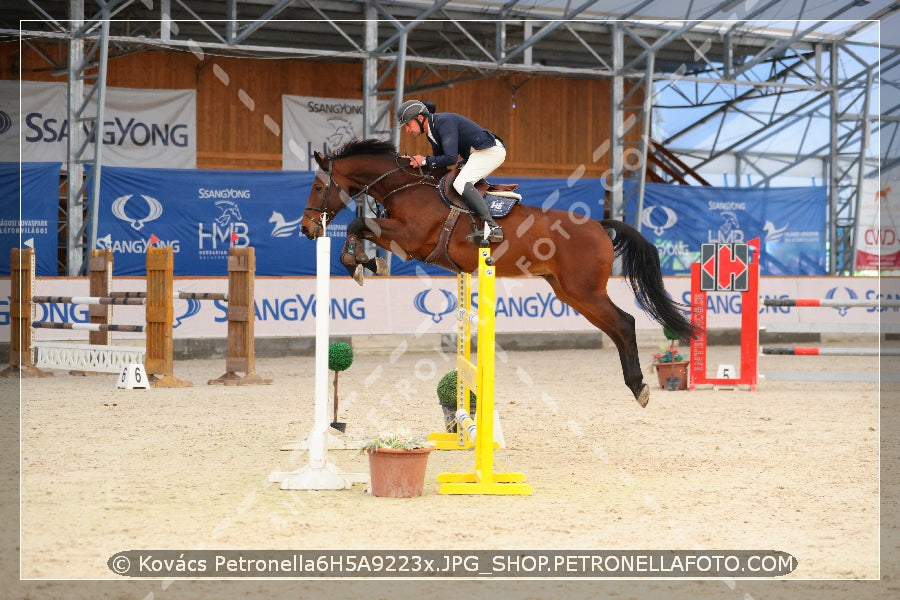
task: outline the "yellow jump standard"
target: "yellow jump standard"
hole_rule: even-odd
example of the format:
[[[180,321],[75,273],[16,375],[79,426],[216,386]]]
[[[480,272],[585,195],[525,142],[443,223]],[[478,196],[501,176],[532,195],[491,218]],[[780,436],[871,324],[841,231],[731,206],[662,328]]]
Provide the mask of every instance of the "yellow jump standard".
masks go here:
[[[476,433],[474,442],[467,440],[465,428],[458,425],[458,434],[446,434],[475,446],[475,463],[473,471],[465,473],[442,473],[437,476],[440,494],[452,494],[531,495],[532,489],[522,473],[494,473],[494,386],[495,364],[495,309],[496,305],[495,272],[489,246],[485,243],[479,250],[478,278],[479,298],[477,317],[477,347],[476,364],[471,362],[469,336],[458,335],[457,369],[458,373],[458,407],[467,406],[469,388],[476,390]],[[460,300],[458,334],[463,328],[470,333],[471,312],[470,274],[459,274]],[[463,337],[466,348],[461,348]],[[457,441],[453,448],[461,446]]]

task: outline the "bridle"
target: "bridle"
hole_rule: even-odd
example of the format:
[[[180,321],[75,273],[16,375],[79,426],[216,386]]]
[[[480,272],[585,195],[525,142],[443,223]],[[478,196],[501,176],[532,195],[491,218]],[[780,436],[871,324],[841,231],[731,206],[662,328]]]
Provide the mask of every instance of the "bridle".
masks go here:
[[[339,183],[335,181],[332,174],[333,168],[333,161],[329,161],[327,170],[325,172],[328,176],[328,181],[322,196],[322,203],[320,207],[307,207],[303,210],[305,215],[307,212],[320,213],[321,217],[317,219],[307,215],[316,225],[316,229],[313,231],[312,238],[318,237],[320,230],[324,228],[324,224],[330,223],[333,219],[345,206],[343,202],[335,209],[328,210],[328,200],[332,185],[337,189],[339,194],[346,193],[341,187]]]
[[[354,194],[347,193],[333,177],[333,160],[328,160],[327,169],[323,171],[329,178],[322,196],[322,204],[318,207],[305,207],[304,213],[308,212],[318,213],[322,216],[318,220],[310,216],[310,220],[316,223],[316,228],[311,237],[315,238],[323,227],[323,222],[330,223],[334,218],[350,202],[344,203],[343,199],[335,209],[329,209],[329,195],[333,187],[338,190],[338,194],[345,194],[350,201],[361,195],[367,194],[369,189],[387,177],[399,171],[405,171],[404,166],[399,164],[399,155],[396,168],[383,174],[364,186]],[[427,185],[437,188],[438,183],[430,183],[426,180],[433,179],[432,175],[424,173],[419,167],[420,180],[405,184],[400,187],[389,192],[382,197],[382,202],[392,195],[405,189],[417,185]]]

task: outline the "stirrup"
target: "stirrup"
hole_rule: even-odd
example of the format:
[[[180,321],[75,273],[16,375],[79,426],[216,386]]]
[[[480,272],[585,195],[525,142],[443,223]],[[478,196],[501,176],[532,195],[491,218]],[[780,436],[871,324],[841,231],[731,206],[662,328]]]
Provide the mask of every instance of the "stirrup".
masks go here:
[[[488,230],[487,240],[491,243],[503,241],[503,233],[501,227],[498,225],[491,226],[485,223],[485,230]],[[481,230],[476,230],[476,231],[467,235],[467,240],[477,244],[481,242],[484,237],[485,231]]]

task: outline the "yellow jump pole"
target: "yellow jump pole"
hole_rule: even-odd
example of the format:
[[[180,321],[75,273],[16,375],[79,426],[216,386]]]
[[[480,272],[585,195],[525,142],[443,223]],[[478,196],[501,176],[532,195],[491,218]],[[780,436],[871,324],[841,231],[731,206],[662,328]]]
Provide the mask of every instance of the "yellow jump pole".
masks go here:
[[[531,486],[526,483],[523,473],[494,473],[494,387],[495,365],[495,324],[496,300],[495,269],[489,246],[485,241],[479,251],[478,280],[479,291],[476,368],[476,418],[475,469],[468,473],[441,473],[438,477],[440,494],[529,495],[533,492]],[[462,380],[462,370],[459,374]]]
[[[477,394],[476,377],[476,367],[471,361],[471,325],[473,315],[471,297],[471,273],[460,273],[457,277],[457,346],[456,350],[457,362],[457,410],[469,410],[468,398],[471,389]],[[457,434],[446,431],[432,433],[427,438],[434,443],[436,449],[445,450],[471,449],[475,444],[468,436],[463,427],[457,427]]]

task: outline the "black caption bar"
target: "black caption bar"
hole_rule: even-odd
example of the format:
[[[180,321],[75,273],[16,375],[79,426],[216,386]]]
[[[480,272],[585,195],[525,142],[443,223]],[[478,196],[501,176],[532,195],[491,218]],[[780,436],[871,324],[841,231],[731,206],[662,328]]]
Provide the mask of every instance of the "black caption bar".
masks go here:
[[[779,551],[648,551],[644,550],[584,551],[555,551],[547,550],[525,551],[360,551],[224,550],[180,551],[128,550],[111,556],[107,564],[111,571],[125,577],[176,577],[193,578],[226,577],[317,578],[428,577],[595,578],[664,577],[704,578],[741,577],[763,578],[785,576],[797,568],[797,561],[791,554]]]

